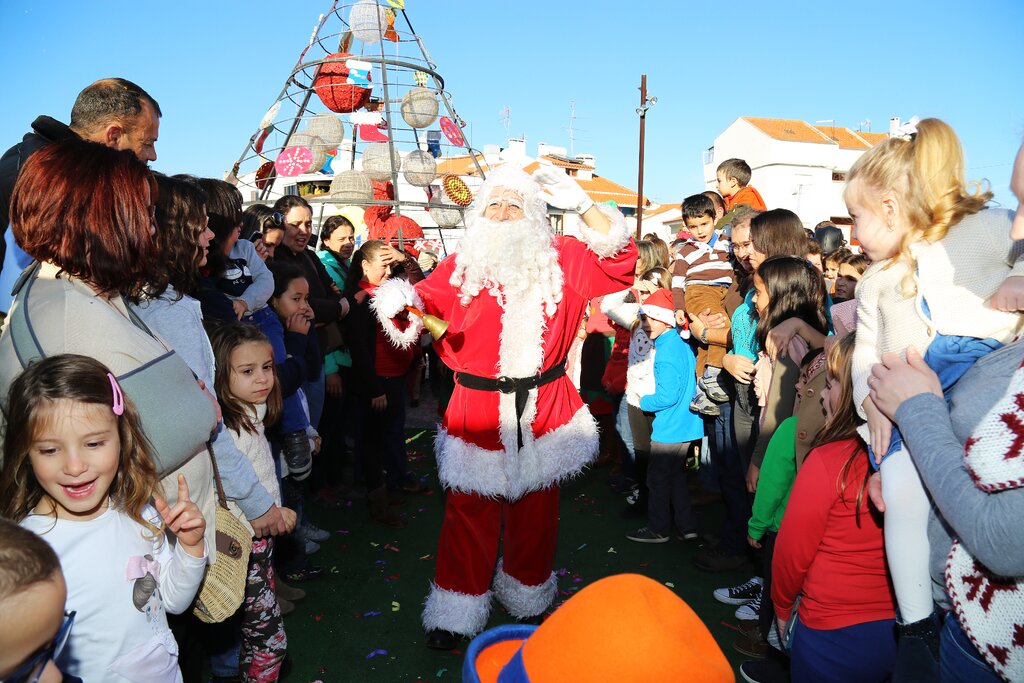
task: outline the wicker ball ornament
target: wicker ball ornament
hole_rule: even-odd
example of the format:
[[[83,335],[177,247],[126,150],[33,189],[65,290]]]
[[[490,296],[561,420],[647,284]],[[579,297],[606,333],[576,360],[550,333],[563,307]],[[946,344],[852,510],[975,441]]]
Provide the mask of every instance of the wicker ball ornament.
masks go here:
[[[330,187],[330,196],[338,203],[343,205],[360,203],[372,199],[373,189],[371,179],[364,173],[357,170],[347,170],[335,175]]]
[[[346,113],[353,112],[363,107],[369,99],[371,94],[371,88],[349,83],[349,69],[345,60],[353,56],[346,53],[334,53],[325,58],[338,61],[325,62],[318,67],[313,83],[314,91],[326,107],[337,113]],[[371,79],[371,74],[367,73],[365,78],[368,83]]]
[[[439,104],[433,91],[423,87],[416,87],[408,91],[403,97],[400,109],[403,120],[412,128],[419,129],[428,127],[437,119]]]
[[[310,150],[312,154],[312,158],[309,165],[302,173],[312,173],[318,171],[323,167],[327,160],[326,152],[330,149],[320,137],[312,135],[307,132],[297,132],[292,135],[288,142],[288,147],[304,147]]]
[[[377,4],[376,0],[360,0],[351,9],[349,20],[350,29],[354,37],[366,44],[372,44],[380,42],[388,28],[388,21],[387,12],[385,8]]]
[[[325,113],[315,115],[306,126],[305,132],[311,135],[318,137],[330,148],[337,147],[345,138],[345,128],[344,124],[340,118],[331,114]]]
[[[387,143],[381,142],[368,145],[364,150],[362,156],[362,169],[372,180],[386,180],[391,178],[392,174],[391,149]]]
[[[419,187],[426,187],[437,178],[437,167],[433,156],[428,152],[420,150],[414,150],[405,157],[402,163],[402,169],[405,180],[411,185]]]
[[[428,213],[438,226],[442,228],[449,228],[457,226],[461,220],[462,215],[459,209],[438,189],[434,192],[432,197],[428,204]]]

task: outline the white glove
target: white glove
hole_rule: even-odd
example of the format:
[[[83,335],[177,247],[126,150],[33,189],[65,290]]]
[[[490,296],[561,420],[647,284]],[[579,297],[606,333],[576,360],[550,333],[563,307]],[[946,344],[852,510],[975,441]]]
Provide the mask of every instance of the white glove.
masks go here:
[[[405,309],[405,305],[413,305],[413,297],[414,289],[407,281],[399,279],[388,279],[377,288],[373,297],[373,305],[379,316],[383,318],[392,318]]]
[[[533,177],[550,196],[543,197],[551,205],[564,210],[572,210],[582,215],[593,206],[594,202],[579,185],[579,184],[563,172],[552,167],[543,167],[533,173]]]

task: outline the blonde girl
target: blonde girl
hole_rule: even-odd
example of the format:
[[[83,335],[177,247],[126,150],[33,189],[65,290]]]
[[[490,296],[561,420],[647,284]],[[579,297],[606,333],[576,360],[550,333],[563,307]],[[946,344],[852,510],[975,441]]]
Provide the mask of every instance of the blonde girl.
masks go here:
[[[1024,263],[1010,235],[1011,212],[986,207],[992,193],[965,184],[963,152],[955,132],[941,120],[929,119],[907,125],[897,135],[864,154],[851,169],[844,197],[854,224],[854,235],[872,263],[857,286],[857,329],[853,371],[855,402],[868,424],[861,431],[872,447],[875,462],[881,462],[886,548],[900,612],[900,667],[935,667],[937,644],[928,566],[927,520],[929,503],[911,459],[901,452],[901,440],[889,421],[877,409],[868,397],[870,369],[886,353],[901,353],[913,345],[940,376],[946,392],[977,359],[1014,338],[1021,328],[1018,302],[1024,300]]]
[[[0,478],[0,515],[11,519],[44,538],[59,555],[67,585],[66,609],[77,612],[75,628],[57,664],[62,671],[92,681],[150,681],[166,683],[181,681],[174,639],[168,627],[166,613],[179,614],[190,607],[202,580],[207,558],[204,536],[206,521],[190,495],[184,475],[178,475],[176,504],[168,506],[159,494],[151,447],[142,431],[136,410],[105,365],[85,356],[66,354],[49,357],[29,366],[12,384],[9,392],[3,468]]]

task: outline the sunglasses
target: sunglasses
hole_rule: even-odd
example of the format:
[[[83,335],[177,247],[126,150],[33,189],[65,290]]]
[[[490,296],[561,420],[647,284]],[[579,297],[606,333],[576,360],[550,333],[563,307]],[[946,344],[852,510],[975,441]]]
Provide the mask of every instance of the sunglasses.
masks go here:
[[[48,643],[38,650],[13,673],[8,677],[4,678],[0,683],[37,683],[41,676],[48,662],[57,658],[66,644],[74,622],[76,611],[64,613],[64,621],[54,638]]]

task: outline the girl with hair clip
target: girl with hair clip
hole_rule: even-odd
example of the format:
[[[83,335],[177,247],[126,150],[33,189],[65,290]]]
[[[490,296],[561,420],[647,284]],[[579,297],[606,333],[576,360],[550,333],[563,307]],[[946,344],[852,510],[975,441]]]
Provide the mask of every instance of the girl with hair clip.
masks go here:
[[[895,661],[894,604],[887,574],[881,521],[868,505],[867,485],[870,473],[863,443],[857,435],[858,416],[854,404],[850,369],[855,337],[851,334],[831,346],[827,354],[827,381],[820,400],[827,418],[813,449],[796,475],[774,547],[771,595],[780,635],[791,654],[791,680],[795,683],[880,683],[888,680]]]
[[[78,614],[67,646],[57,661],[60,670],[88,681],[146,681],[174,683],[182,681],[176,643],[168,627],[166,613],[178,614],[190,608],[206,568],[205,518],[191,498],[184,474],[177,478],[176,504],[169,506],[162,497],[147,440],[134,405],[104,364],[84,356],[66,354],[48,357],[32,365],[12,383],[8,396],[8,421],[4,441],[5,462],[0,478],[0,513],[46,539],[59,556],[67,585],[67,606]]]
[[[854,224],[854,233],[871,262],[857,288],[858,311],[853,376],[857,409],[867,422],[860,432],[870,443],[875,466],[880,466],[885,512],[886,549],[899,608],[900,656],[894,680],[905,680],[906,672],[936,671],[938,654],[937,618],[934,614],[929,574],[928,499],[911,458],[904,451],[899,433],[868,396],[871,367],[886,353],[901,353],[913,346],[940,378],[946,394],[975,361],[1012,340],[1021,330],[1020,310],[1024,301],[1024,265],[1021,244],[1010,237],[1012,212],[985,207],[992,193],[965,185],[963,153],[955,132],[939,119],[925,119],[864,154],[852,167],[844,197]]]
[[[264,426],[278,421],[281,409],[281,393],[276,377],[272,346],[267,338],[252,325],[230,324],[216,328],[211,336],[217,371],[216,387],[225,425],[236,445],[251,461],[262,485],[273,495],[279,507],[282,503],[271,447],[264,434]],[[241,680],[253,683],[266,683],[278,680],[287,647],[281,606],[274,590],[275,579],[273,565],[274,537],[253,537],[243,609],[241,650],[239,656]],[[282,507],[294,524],[294,512]]]

